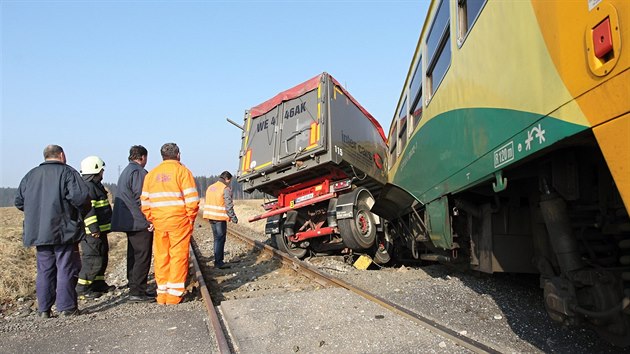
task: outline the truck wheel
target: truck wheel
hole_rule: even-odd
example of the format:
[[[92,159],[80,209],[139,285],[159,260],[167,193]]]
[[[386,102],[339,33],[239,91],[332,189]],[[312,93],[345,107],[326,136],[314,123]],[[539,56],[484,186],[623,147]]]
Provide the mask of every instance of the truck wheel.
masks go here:
[[[393,243],[391,237],[388,233],[383,232],[377,235],[377,241],[374,247],[375,250],[373,258],[374,262],[380,265],[385,265],[391,261],[391,257],[393,250]]]
[[[298,247],[297,244],[290,241],[284,236],[284,232],[282,232],[273,235],[278,250],[282,251],[296,258],[300,259],[304,258],[307,252],[307,249]]]
[[[338,221],[340,233],[345,245],[355,250],[364,250],[373,246],[376,238],[376,227],[374,219],[367,204],[363,200],[356,205],[353,213],[355,217],[347,219],[343,219]]]

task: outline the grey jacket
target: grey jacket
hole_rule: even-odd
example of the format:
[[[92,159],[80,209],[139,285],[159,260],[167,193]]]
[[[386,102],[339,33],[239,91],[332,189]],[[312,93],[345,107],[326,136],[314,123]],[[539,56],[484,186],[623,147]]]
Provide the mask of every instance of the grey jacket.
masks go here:
[[[232,222],[237,222],[238,220],[234,210],[233,200],[231,186],[226,183],[222,180],[223,183],[226,184],[226,188],[224,190],[224,199],[226,211],[228,216]]]
[[[112,231],[128,232],[148,229],[149,223],[141,211],[140,197],[142,192],[142,188],[145,177],[148,173],[141,165],[132,160],[127,167],[122,172],[118,180],[117,191],[114,202],[112,221]]]
[[[34,246],[70,244],[80,241],[84,234],[84,226],[82,212],[86,211],[89,203],[87,186],[77,171],[71,167],[59,161],[46,161],[27,173],[20,183],[15,200],[15,206],[20,210],[24,211],[23,242],[25,247]]]

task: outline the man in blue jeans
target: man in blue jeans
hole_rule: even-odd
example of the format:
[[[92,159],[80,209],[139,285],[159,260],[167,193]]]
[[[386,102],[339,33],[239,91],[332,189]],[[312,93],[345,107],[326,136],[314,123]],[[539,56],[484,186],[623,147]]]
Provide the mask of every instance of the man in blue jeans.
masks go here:
[[[232,192],[230,186],[232,178],[231,172],[223,171],[219,177],[219,180],[207,188],[205,198],[205,202],[203,212],[203,218],[209,220],[214,236],[214,266],[217,268],[224,268],[224,247],[226,238],[227,224],[227,220],[238,224],[238,219],[234,211],[233,206]]]
[[[51,318],[51,306],[56,303],[57,309],[61,316],[73,316],[78,314],[76,286],[81,264],[78,243],[84,234],[84,226],[82,214],[89,207],[88,188],[77,171],[66,164],[66,155],[59,145],[48,145],[44,151],[44,162],[27,173],[20,183],[15,200],[15,206],[24,213],[23,243],[25,247],[35,246],[37,263],[36,292],[38,303],[38,318]]]

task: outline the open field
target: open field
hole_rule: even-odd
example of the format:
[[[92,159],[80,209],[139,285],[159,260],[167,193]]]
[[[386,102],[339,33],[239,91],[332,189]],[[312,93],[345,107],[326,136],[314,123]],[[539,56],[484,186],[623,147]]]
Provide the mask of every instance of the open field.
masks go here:
[[[36,271],[35,254],[34,248],[27,249],[22,246],[22,238],[23,213],[14,207],[4,207],[0,209],[0,257],[3,265],[0,269],[0,309],[4,309],[7,301],[20,297],[24,297],[33,293],[35,288],[34,277]]]

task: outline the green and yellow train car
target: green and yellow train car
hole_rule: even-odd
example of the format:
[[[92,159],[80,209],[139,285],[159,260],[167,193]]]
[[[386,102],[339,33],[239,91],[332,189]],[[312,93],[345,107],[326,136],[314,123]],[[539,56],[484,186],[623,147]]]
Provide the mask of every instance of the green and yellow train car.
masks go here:
[[[372,210],[390,220],[388,237],[381,241],[381,247],[407,253],[418,259],[464,264],[482,272],[527,272],[540,274],[546,309],[553,320],[564,323],[589,325],[614,344],[626,346],[630,344],[630,149],[630,0],[529,1],[436,0],[431,3],[389,131],[388,182]]]

